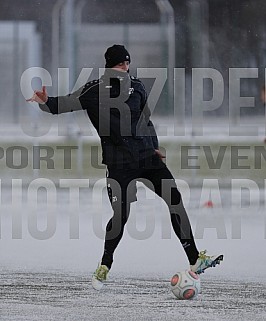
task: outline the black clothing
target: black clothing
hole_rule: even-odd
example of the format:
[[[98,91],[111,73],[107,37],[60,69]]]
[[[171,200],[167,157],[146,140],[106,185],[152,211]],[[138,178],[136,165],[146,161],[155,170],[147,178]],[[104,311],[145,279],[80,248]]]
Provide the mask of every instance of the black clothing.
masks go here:
[[[56,114],[85,109],[92,123],[100,136],[103,154],[103,158],[102,162],[107,165],[115,165],[122,166],[128,164],[136,163],[154,154],[154,150],[158,148],[158,139],[153,125],[150,119],[150,111],[147,105],[147,95],[144,86],[141,81],[133,77],[130,77],[128,73],[118,71],[111,69],[106,69],[105,73],[99,80],[91,81],[74,93],[64,97],[49,97],[46,105],[39,105],[42,110]]]
[[[108,48],[105,53],[106,64],[105,67],[107,68],[111,68],[125,61],[131,62],[130,55],[126,49],[123,45],[116,45],[116,44],[111,47]]]
[[[173,176],[155,152],[158,147],[158,141],[153,124],[150,120],[150,111],[147,105],[147,94],[141,81],[124,72],[106,69],[105,73],[100,79],[90,82],[72,94],[62,97],[50,97],[45,105],[40,105],[41,110],[56,114],[85,109],[92,123],[100,136],[103,153],[103,163],[107,165],[108,174],[107,181],[108,194],[114,213],[107,225],[104,254],[101,262],[110,268],[113,260],[113,254],[123,234],[124,226],[129,215],[130,203],[136,200],[136,185],[135,180],[141,180],[158,195],[163,198],[168,206],[174,231],[181,242],[191,264],[196,262],[198,254],[192,233],[188,217],[183,205],[181,196],[176,186]]]
[[[181,196],[176,186],[175,181],[170,171],[157,155],[155,155],[149,158],[137,168],[127,168],[122,170],[108,167],[107,176],[107,185],[108,195],[114,212],[113,216],[109,221],[106,227],[106,233],[104,249],[104,253],[102,259],[102,264],[107,266],[110,270],[113,260],[113,254],[122,237],[125,225],[129,216],[130,208],[130,203],[136,201],[136,181],[140,181],[153,191],[165,201],[169,209],[172,225],[175,233],[180,240],[189,260],[190,264],[194,264],[198,257],[198,251],[196,247],[188,217],[183,204]]]

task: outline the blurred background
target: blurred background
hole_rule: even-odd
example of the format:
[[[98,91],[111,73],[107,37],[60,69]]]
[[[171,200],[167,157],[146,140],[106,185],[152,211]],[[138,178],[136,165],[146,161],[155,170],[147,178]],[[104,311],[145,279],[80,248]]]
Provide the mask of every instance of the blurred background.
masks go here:
[[[53,91],[57,93],[57,68],[70,67],[70,87],[75,81],[83,67],[94,68],[91,77],[98,78],[98,68],[104,66],[104,53],[107,47],[115,43],[123,43],[132,55],[132,73],[138,67],[167,67],[170,79],[173,67],[186,69],[188,91],[192,67],[208,67],[217,69],[223,75],[226,89],[228,85],[228,69],[236,67],[250,67],[259,68],[259,79],[249,80],[248,85],[243,85],[243,91],[259,98],[264,81],[264,69],[266,61],[266,37],[265,20],[266,4],[264,0],[214,0],[210,1],[206,0],[130,0],[86,0],[12,0],[8,1],[0,0],[0,68],[2,76],[0,82],[0,93],[2,98],[0,102],[1,122],[18,122],[22,108],[18,107],[23,102],[19,85],[20,77],[24,70],[32,66],[38,66],[47,69],[53,78]],[[155,114],[168,115],[173,111],[166,98],[157,104]],[[263,103],[257,98],[255,108],[244,108],[244,114],[257,115],[263,112]],[[215,115],[227,115],[228,109],[227,98],[225,94],[224,104],[215,111]],[[167,85],[161,99],[169,94]],[[189,92],[186,109],[189,115]]]
[[[213,137],[227,144],[231,144],[232,138],[229,132],[229,121],[232,127],[239,127],[237,135],[243,137],[233,141],[239,145],[251,139],[250,144],[262,143],[265,135],[264,102],[260,97],[265,78],[266,46],[265,16],[266,4],[264,0],[140,0],[86,0],[8,0],[0,0],[0,68],[2,77],[0,79],[0,119],[2,140],[16,141],[23,138],[32,144],[38,144],[49,135],[56,144],[56,137],[65,135],[72,138],[82,151],[85,141],[98,146],[96,134],[82,112],[74,115],[64,115],[57,118],[42,113],[35,104],[26,103],[21,91],[20,84],[21,76],[26,69],[32,67],[43,67],[52,75],[53,86],[48,88],[49,95],[58,95],[58,68],[69,68],[69,73],[59,83],[65,87],[64,80],[69,80],[69,90],[63,89],[66,93],[71,91],[83,68],[89,68],[89,79],[99,78],[99,68],[104,67],[104,53],[107,47],[115,43],[124,44],[132,56],[131,72],[133,76],[137,74],[137,68],[167,68],[168,78],[153,112],[154,122],[161,140],[162,147],[169,150],[169,162],[175,166],[178,159],[171,156],[171,151],[177,155],[177,144],[184,143],[197,144],[197,132],[191,128],[192,100],[191,88],[192,68],[214,68],[222,74],[224,83],[224,98],[220,107],[204,114],[204,131],[205,141]],[[228,89],[229,68],[258,68],[258,78],[241,80],[241,96],[254,97],[256,106],[241,108],[241,116],[247,126],[238,126],[239,119],[229,112]],[[185,68],[185,113],[175,114],[173,101],[174,81],[173,68]],[[207,80],[203,83],[205,100],[212,99],[212,83]],[[143,79],[148,91],[152,88],[154,80]],[[84,153],[76,157],[78,166],[83,167]],[[33,89],[40,88],[41,82],[36,77],[32,82]],[[255,135],[248,132],[251,124],[257,128]],[[59,133],[56,126],[60,120],[64,130]],[[40,129],[45,124],[51,124],[50,131]],[[179,137],[173,143],[173,137],[176,133]],[[32,136],[41,138],[32,142]],[[218,151],[219,144],[212,147]],[[257,172],[260,179],[262,174]],[[251,150],[251,157],[255,158]],[[178,132],[179,125],[182,131]]]
[[[20,83],[23,72],[32,66],[46,69],[52,77],[53,85],[47,87],[49,95],[71,91],[82,69],[91,68],[90,79],[98,78],[98,68],[104,67],[104,53],[106,48],[116,43],[125,45],[132,56],[131,73],[136,76],[137,68],[167,68],[168,79],[151,116],[159,135],[160,147],[166,155],[166,163],[176,178],[194,227],[202,249],[206,248],[212,253],[222,250],[226,258],[222,269],[215,269],[215,275],[220,272],[225,278],[245,275],[245,282],[252,277],[265,278],[265,260],[256,249],[261,248],[266,236],[265,203],[266,156],[265,135],[265,112],[261,91],[265,81],[266,49],[266,0],[0,0],[0,194],[0,256],[1,266],[27,269],[36,266],[42,271],[48,267],[66,269],[93,271],[101,254],[103,241],[96,235],[94,223],[104,227],[111,214],[111,208],[105,192],[105,167],[101,163],[101,149],[99,140],[84,111],[57,116],[41,112],[36,103],[26,103],[21,91]],[[156,219],[156,232],[137,246],[133,237],[124,241],[114,271],[148,271],[174,273],[173,269],[187,266],[186,258],[177,251],[174,236],[161,242],[163,233],[171,231],[169,217],[164,203],[140,188],[140,198],[132,212],[129,227],[135,226],[138,218],[143,228],[146,219]],[[192,68],[215,68],[223,76],[224,98],[219,108],[203,113],[203,133],[192,124]],[[254,97],[256,106],[241,108],[241,120],[229,108],[229,68],[258,68],[258,77],[241,81],[241,96]],[[47,214],[58,219],[57,234],[44,242],[30,235],[28,224],[36,212],[45,226]],[[21,320],[21,306],[13,308],[19,301],[14,298],[14,287],[9,279],[17,285],[24,281],[20,275],[7,277],[3,274],[2,279],[7,280],[9,289],[3,297],[14,306],[5,305],[9,315],[2,320]],[[177,89],[185,92],[185,99],[177,100],[173,105],[173,68],[184,68],[185,86],[178,82]],[[60,187],[59,180],[69,178],[69,186],[79,186],[78,177],[89,181],[89,189],[81,188],[70,196],[70,188]],[[69,225],[75,218],[80,213],[80,238],[71,240],[69,234]],[[250,293],[245,297],[250,299],[246,308],[258,315],[254,309],[258,304],[258,294]],[[212,100],[212,83],[206,80],[204,84],[204,99]],[[228,319],[233,320],[239,311],[239,295],[233,292],[228,297],[237,298],[236,307]],[[69,68],[69,72],[62,77],[58,88],[58,68]],[[40,314],[29,305],[31,316],[27,320],[36,320]],[[41,81],[36,78],[30,83],[34,89],[41,88]],[[155,79],[143,79],[149,92]],[[188,162],[192,168],[183,169],[189,155],[195,157]],[[40,302],[31,292],[29,302]],[[21,287],[23,292],[32,291],[32,286]],[[156,248],[160,254],[159,259],[150,248]],[[182,146],[189,149],[188,155],[182,153]],[[45,304],[54,300],[44,295]],[[206,312],[204,304],[199,307],[201,314]],[[220,305],[226,307],[223,292]],[[243,254],[249,259],[240,265]],[[65,149],[73,147],[72,153],[64,153]],[[232,152],[232,147],[239,148],[238,154]],[[240,289],[249,289],[244,282]],[[54,166],[48,168],[47,158]],[[255,154],[256,148],[260,148],[261,154]],[[203,237],[202,227],[208,229]],[[26,297],[19,292],[20,301]],[[146,316],[150,319],[150,305]],[[241,218],[244,230],[241,235]],[[219,228],[228,233],[218,233]],[[88,80],[85,76],[81,85]],[[250,125],[256,128],[252,133]],[[81,209],[75,208],[77,202]],[[79,300],[78,309],[82,311]],[[63,310],[69,313],[69,307]],[[55,199],[57,207],[53,207]]]
[[[265,111],[261,91],[265,81],[266,49],[266,0],[0,0],[0,264],[0,320],[28,321],[49,320],[160,320],[199,320],[265,320],[265,255],[261,255],[266,240],[265,193],[266,180]],[[138,202],[133,204],[123,241],[119,246],[107,290],[98,294],[92,291],[89,280],[102,254],[104,228],[112,213],[105,187],[105,167],[101,163],[101,149],[99,140],[84,111],[57,116],[41,112],[36,103],[26,103],[21,91],[21,76],[29,67],[42,67],[51,74],[53,85],[47,87],[50,96],[71,91],[83,68],[89,68],[81,83],[99,76],[99,68],[104,67],[104,51],[115,43],[124,44],[130,52],[132,60],[130,71],[135,76],[138,68],[165,68],[169,76],[152,114],[152,119],[156,127],[162,152],[166,154],[166,163],[175,177],[190,217],[199,249],[208,249],[210,255],[221,251],[225,256],[225,262],[218,268],[206,273],[202,280],[202,294],[197,302],[180,304],[170,298],[168,278],[177,271],[188,267],[187,259],[171,228],[166,204],[152,193],[138,184]],[[200,122],[203,117],[202,132],[193,126],[192,91],[192,68],[215,68],[223,77],[220,92],[224,91],[224,98],[219,108],[198,115]],[[229,68],[258,68],[258,78],[241,80],[241,96],[255,98],[255,106],[241,108],[241,120],[229,107]],[[185,83],[178,83],[174,89],[174,68],[184,68]],[[207,100],[212,100],[212,82],[205,80],[203,97]],[[31,83],[33,89],[41,88],[40,79],[34,78]],[[58,68],[70,68],[58,81]],[[143,79],[149,92],[155,79]],[[186,93],[181,99],[173,100],[174,91]],[[190,154],[189,168],[184,168]],[[188,154],[182,152],[182,147],[188,150]],[[233,153],[232,147],[240,149]]]

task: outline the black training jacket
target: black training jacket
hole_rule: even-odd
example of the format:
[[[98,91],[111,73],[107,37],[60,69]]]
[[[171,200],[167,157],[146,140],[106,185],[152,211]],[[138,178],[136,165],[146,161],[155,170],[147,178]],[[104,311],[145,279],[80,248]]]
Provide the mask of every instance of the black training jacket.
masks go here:
[[[154,154],[154,150],[158,148],[158,139],[153,125],[150,119],[150,111],[147,105],[147,96],[145,88],[141,81],[125,72],[117,71],[113,69],[106,69],[104,74],[100,79],[88,82],[82,87],[73,93],[66,96],[50,97],[45,105],[39,105],[42,110],[54,114],[58,114],[80,110],[86,110],[91,121],[100,136],[103,154],[103,158],[102,162],[107,165],[131,164],[139,161]]]

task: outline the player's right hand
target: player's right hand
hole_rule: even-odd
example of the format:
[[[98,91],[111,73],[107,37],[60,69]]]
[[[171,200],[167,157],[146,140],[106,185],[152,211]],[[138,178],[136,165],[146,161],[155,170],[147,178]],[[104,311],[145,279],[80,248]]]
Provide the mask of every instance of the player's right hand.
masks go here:
[[[163,160],[165,157],[166,159],[165,155],[162,154],[160,150],[156,149],[155,148],[155,153],[158,155],[161,160]]]
[[[36,102],[40,104],[44,104],[46,103],[48,99],[48,95],[46,89],[46,87],[44,86],[42,86],[42,90],[40,91],[34,91],[34,93],[32,97],[26,100],[28,102]]]

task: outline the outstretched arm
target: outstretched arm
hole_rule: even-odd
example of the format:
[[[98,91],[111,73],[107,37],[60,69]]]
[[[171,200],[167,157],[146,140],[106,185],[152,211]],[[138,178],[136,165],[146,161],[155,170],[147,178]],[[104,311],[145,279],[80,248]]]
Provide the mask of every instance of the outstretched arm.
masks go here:
[[[83,109],[79,99],[79,97],[83,89],[83,87],[82,87],[73,93],[65,96],[53,97],[49,97],[47,93],[46,88],[47,87],[43,86],[41,91],[34,91],[34,93],[32,97],[26,100],[26,101],[31,102],[37,102],[39,105],[40,109],[46,112],[49,112],[53,114],[59,114]]]

